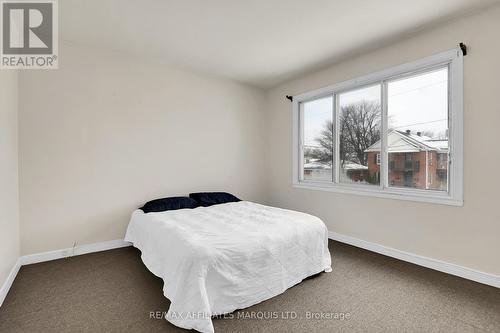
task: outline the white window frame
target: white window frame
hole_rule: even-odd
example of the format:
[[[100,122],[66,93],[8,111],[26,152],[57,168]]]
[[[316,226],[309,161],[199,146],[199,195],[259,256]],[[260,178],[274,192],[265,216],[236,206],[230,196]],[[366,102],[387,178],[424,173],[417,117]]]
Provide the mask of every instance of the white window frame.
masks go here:
[[[457,48],[419,60],[346,81],[294,96],[293,101],[293,153],[292,187],[298,188],[369,196],[459,206],[463,206],[463,55],[461,49]],[[300,108],[301,103],[330,95],[334,95],[345,91],[379,83],[381,83],[382,91],[381,157],[380,176],[380,185],[344,184],[335,181],[329,182],[303,180],[302,122]],[[449,137],[448,178],[448,192],[442,191],[388,187],[388,155],[386,147],[386,140],[388,131],[387,114],[387,81],[392,79],[426,72],[434,68],[444,67],[448,65],[448,95],[449,99],[448,108]],[[333,106],[334,123],[338,122],[336,106],[334,101]],[[338,165],[335,160],[333,174],[338,173]]]

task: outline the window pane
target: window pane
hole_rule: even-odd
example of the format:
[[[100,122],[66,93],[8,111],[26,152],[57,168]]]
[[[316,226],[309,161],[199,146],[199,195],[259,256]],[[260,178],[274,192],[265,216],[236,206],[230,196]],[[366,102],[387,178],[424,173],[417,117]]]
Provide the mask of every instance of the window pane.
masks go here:
[[[394,187],[405,187],[421,189],[448,191],[448,154],[449,150],[448,139],[448,67],[403,79],[388,82],[388,119],[389,129],[388,140],[389,166],[388,185]]]
[[[376,85],[339,94],[339,131],[340,136],[339,149],[340,171],[340,183],[354,183],[380,185],[380,151],[369,149],[380,140],[381,114],[381,85]]]
[[[332,115],[333,97],[329,96],[323,98],[307,102],[301,103],[303,119],[303,138],[304,142],[303,151],[303,180],[326,181],[332,181],[333,147],[333,128]]]

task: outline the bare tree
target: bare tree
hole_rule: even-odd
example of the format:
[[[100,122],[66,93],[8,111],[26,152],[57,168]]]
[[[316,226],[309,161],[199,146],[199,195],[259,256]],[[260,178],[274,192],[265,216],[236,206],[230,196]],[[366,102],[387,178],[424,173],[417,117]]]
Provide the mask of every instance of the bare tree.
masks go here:
[[[380,126],[381,110],[380,103],[365,101],[360,101],[362,102],[350,104],[341,108],[340,121],[340,156],[342,161],[352,161],[367,166],[365,150],[374,143],[380,140]]]
[[[343,162],[352,161],[366,166],[366,155],[364,151],[374,143],[380,139],[380,122],[381,108],[379,103],[364,101],[347,105],[341,108],[339,120],[340,140],[340,158]],[[313,150],[309,152],[311,158],[315,158],[318,162],[328,164],[333,160],[334,132],[334,127],[332,121],[327,121],[319,136],[315,140],[322,147]]]
[[[323,129],[320,134],[315,140],[321,148],[312,149],[307,152],[311,158],[317,159],[317,162],[324,164],[331,164],[333,156],[334,128],[332,121],[329,120],[325,122]]]

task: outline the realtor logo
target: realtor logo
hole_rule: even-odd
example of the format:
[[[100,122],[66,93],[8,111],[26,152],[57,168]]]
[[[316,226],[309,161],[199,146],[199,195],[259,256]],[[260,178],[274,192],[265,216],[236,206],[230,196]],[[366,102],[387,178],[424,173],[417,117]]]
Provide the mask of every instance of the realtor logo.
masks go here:
[[[1,17],[2,21],[1,28],[1,69],[57,69],[58,64],[57,53],[58,47],[57,24],[57,0],[0,0],[1,6]]]

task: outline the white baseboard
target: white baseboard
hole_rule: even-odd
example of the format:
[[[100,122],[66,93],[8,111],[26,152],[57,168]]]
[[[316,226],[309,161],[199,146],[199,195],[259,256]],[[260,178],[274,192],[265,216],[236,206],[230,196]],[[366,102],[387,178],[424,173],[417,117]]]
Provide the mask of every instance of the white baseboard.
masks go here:
[[[0,290],[0,306],[2,305],[7,295],[20,268],[20,260],[18,259],[11,270],[7,278],[3,284]]]
[[[69,248],[58,250],[22,256],[17,261],[0,290],[0,306],[1,306],[10,289],[15,278],[18,273],[21,266],[70,257],[74,256],[103,251],[129,246],[132,244],[121,239],[108,241],[98,243],[88,244],[77,246],[73,248]]]
[[[425,267],[474,281],[495,287],[500,288],[500,276],[494,275],[457,265],[403,251],[359,239],[334,232],[329,231],[329,237],[330,239],[351,245],[391,257]]]
[[[77,246],[74,248],[69,248],[58,250],[22,256],[20,259],[22,265],[26,265],[43,262],[85,254],[113,249],[130,246],[132,244],[123,240],[119,239],[120,240],[115,240]]]
[[[329,238],[333,240],[351,245],[411,263],[432,269],[453,275],[495,287],[500,288],[500,276],[498,276],[442,261],[410,253],[341,234],[329,231]],[[69,248],[58,250],[23,256],[18,259],[0,290],[0,306],[1,306],[21,266],[69,257],[79,255],[103,251],[129,246],[132,244],[121,239],[78,246],[74,248]]]

